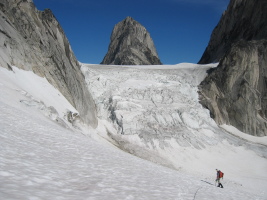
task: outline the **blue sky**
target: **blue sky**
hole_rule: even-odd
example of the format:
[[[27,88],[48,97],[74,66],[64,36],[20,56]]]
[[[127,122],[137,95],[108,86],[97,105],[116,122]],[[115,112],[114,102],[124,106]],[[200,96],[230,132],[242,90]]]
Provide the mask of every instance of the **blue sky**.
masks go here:
[[[72,48],[77,58],[80,62],[97,64],[101,62],[107,52],[112,30],[115,24],[130,16],[140,23],[149,31],[157,50],[160,59],[163,64],[175,64],[185,62],[197,63],[201,57],[209,41],[212,31],[218,23],[223,12],[227,7],[229,0],[33,0],[35,5],[40,11],[46,8],[50,8],[63,28],[70,42]]]

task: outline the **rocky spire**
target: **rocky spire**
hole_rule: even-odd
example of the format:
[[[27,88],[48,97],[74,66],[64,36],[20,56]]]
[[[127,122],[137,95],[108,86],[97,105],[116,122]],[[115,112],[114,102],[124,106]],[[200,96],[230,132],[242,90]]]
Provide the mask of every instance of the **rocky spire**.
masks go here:
[[[139,23],[132,18],[128,17],[114,26],[110,40],[110,43],[108,51],[101,64],[129,65],[153,65],[162,64],[159,58],[155,47],[152,39],[148,31]]]
[[[266,13],[267,5],[267,0],[231,0],[228,6],[228,8],[223,14],[218,24],[213,31],[208,45],[202,57],[198,63],[203,64],[218,62],[231,47],[232,44],[240,40],[250,41],[255,40],[267,39],[267,11]]]

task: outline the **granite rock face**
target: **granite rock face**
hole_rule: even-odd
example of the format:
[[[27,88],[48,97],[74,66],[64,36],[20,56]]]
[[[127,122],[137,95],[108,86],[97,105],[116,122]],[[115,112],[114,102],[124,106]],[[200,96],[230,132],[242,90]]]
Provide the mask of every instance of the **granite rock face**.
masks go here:
[[[148,31],[139,23],[132,18],[128,17],[114,26],[110,40],[110,44],[106,55],[101,63],[102,64],[127,65],[158,65],[162,64],[159,58],[155,47],[152,39]]]
[[[218,124],[229,124],[234,126],[243,132],[257,136],[267,136],[267,39],[267,17],[266,13],[267,5],[267,1],[259,0],[252,1],[246,0],[231,0],[227,10],[222,17],[220,22],[213,32],[210,42],[199,63],[215,62],[220,60],[218,67],[209,71],[209,74],[199,86],[200,94],[200,101],[202,105],[210,110],[211,117],[213,117]]]
[[[249,41],[254,40],[267,39],[267,2],[266,0],[231,0],[226,11],[223,14],[218,24],[213,31],[208,45],[202,57],[199,62],[199,64],[204,64],[218,62],[231,47],[232,44],[241,40]]]
[[[97,122],[95,106],[94,102],[89,92],[88,92],[84,78],[80,70],[80,66],[74,55],[69,43],[61,27],[51,11],[52,10],[47,9],[43,11],[38,11],[31,0],[2,0],[0,4],[0,66],[11,69],[10,66],[14,65],[15,66],[25,70],[31,70],[40,76],[44,77],[67,98],[70,103],[78,110],[82,119],[87,123],[94,127],[97,127]]]
[[[217,68],[211,71],[208,77],[200,84],[200,102],[210,110],[211,115],[218,124],[229,124],[234,126],[240,130],[246,133],[257,136],[267,136],[267,52],[267,40],[260,40],[258,41],[252,41],[248,42],[244,41],[237,42],[224,57]]]

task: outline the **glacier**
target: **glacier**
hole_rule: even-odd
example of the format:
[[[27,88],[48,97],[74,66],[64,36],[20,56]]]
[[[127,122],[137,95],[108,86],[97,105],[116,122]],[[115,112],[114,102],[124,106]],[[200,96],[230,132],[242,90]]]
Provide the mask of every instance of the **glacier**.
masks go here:
[[[263,137],[259,140],[252,136],[248,137],[228,126],[218,127],[210,117],[209,112],[198,103],[198,85],[206,75],[206,70],[217,65],[200,65],[183,63],[176,65],[150,66],[112,66],[85,64],[81,64],[88,88],[92,95],[96,104],[99,123],[98,127],[94,129],[79,121],[79,114],[56,88],[50,85],[48,81],[28,71],[24,71],[13,66],[11,71],[0,67],[0,104],[1,110],[0,119],[0,195],[1,199],[163,199],[266,199],[267,176],[265,172],[267,165],[266,155],[267,137]],[[213,186],[217,168],[221,169],[226,174],[223,182],[224,190]]]

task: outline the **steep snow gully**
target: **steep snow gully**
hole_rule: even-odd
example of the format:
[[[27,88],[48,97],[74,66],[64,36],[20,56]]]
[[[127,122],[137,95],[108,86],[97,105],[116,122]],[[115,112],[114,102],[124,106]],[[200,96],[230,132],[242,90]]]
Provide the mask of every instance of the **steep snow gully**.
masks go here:
[[[82,64],[82,69],[98,110],[99,125],[96,130],[88,127],[80,121],[77,111],[66,100],[60,92],[50,85],[46,79],[37,76],[31,72],[25,71],[12,67],[13,72],[0,67],[0,199],[164,199],[240,199],[244,200],[259,199],[266,199],[267,177],[266,173],[267,163],[267,141],[266,136],[260,139],[250,136],[245,138],[241,133],[228,126],[218,127],[210,117],[208,111],[198,103],[198,85],[206,75],[206,70],[217,65],[182,64],[169,66],[111,66]],[[226,174],[223,183],[224,189],[214,187],[215,173],[215,168],[219,168]]]

